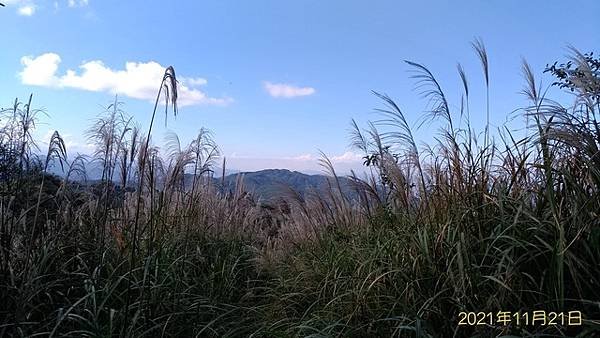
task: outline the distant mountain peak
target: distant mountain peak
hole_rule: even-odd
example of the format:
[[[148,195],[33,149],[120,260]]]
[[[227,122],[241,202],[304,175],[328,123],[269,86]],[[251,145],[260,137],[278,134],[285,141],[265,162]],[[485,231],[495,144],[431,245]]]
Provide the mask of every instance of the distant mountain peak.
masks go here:
[[[245,189],[253,193],[258,197],[265,200],[273,200],[284,195],[284,190],[281,184],[286,185],[303,196],[311,190],[324,192],[328,187],[328,181],[331,177],[324,175],[316,174],[312,175],[287,169],[265,169],[263,170],[248,172],[242,172],[238,174],[230,174],[225,177],[225,188],[233,190],[237,183],[239,174],[243,175],[243,182]],[[344,193],[349,196],[353,194],[349,179],[345,177],[338,177],[341,186]]]

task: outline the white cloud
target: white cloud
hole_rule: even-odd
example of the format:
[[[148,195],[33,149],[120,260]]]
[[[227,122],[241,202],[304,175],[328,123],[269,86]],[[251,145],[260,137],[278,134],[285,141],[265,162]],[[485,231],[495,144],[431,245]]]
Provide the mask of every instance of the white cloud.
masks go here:
[[[58,88],[71,88],[96,92],[104,92],[122,95],[132,98],[150,101],[154,100],[166,68],[155,61],[146,62],[127,62],[123,70],[114,70],[107,66],[100,60],[87,61],[81,64],[78,71],[69,69],[62,75],[57,74],[58,69],[61,59],[59,55],[54,53],[46,53],[36,57],[25,56],[20,59],[24,69],[18,74],[23,84]],[[225,105],[231,102],[232,98],[216,98],[207,96],[204,92],[194,87],[205,84],[207,80],[200,78],[194,78],[182,77],[183,81],[178,85],[178,105],[187,106],[203,104],[218,105]]]
[[[180,79],[180,82],[191,86],[200,86],[205,85],[207,84],[207,80],[203,78],[192,78],[184,77]]]
[[[48,5],[45,1],[37,0],[6,0],[2,1],[7,7],[15,7],[17,15],[26,16],[32,16],[36,13],[38,9],[44,9]],[[80,7],[84,7],[89,5],[89,0],[63,0],[59,1],[53,1],[51,7],[53,7],[55,11],[66,4],[67,7],[71,8]]]
[[[90,1],[86,0],[68,0],[67,5],[72,8],[75,7],[83,7],[88,5]]]
[[[362,156],[351,151],[348,151],[340,155],[329,156],[330,161],[333,163],[344,163],[348,164],[353,163],[362,163]],[[300,161],[317,161],[322,157],[318,156],[314,156],[313,154],[308,153],[292,157],[284,157],[283,159],[287,160]]]
[[[287,159],[297,161],[314,161],[315,159],[312,154],[303,154],[294,157],[286,158]]]
[[[36,59],[27,56],[21,58],[21,63],[24,67],[22,72],[20,74],[22,82],[25,84],[41,86],[51,86],[55,85],[56,79],[55,74],[58,68],[58,64],[62,61],[59,55],[52,53],[47,53],[34,58]]]
[[[308,96],[313,94],[316,92],[314,88],[310,87],[298,87],[293,85],[281,83],[273,83],[266,81],[268,82],[264,82],[264,87],[267,92],[273,97],[277,97],[290,98],[302,96]]]
[[[333,162],[344,163],[361,162],[363,156],[362,156],[351,151],[348,151],[344,153],[344,154],[336,156],[331,157],[331,161]]]
[[[24,5],[19,7],[17,11],[18,14],[24,16],[32,16],[35,12],[36,7],[32,4],[27,4],[29,5]]]

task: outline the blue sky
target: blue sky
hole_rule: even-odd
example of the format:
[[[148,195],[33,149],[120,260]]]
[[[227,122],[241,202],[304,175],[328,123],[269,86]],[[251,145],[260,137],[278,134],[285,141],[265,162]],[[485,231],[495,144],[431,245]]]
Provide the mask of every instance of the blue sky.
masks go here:
[[[349,123],[352,118],[363,124],[377,118],[372,109],[382,106],[370,90],[385,92],[397,101],[411,123],[416,122],[427,105],[417,94],[404,59],[425,64],[437,77],[455,107],[459,105],[460,84],[455,65],[460,61],[466,69],[472,90],[471,112],[476,126],[482,126],[485,118],[483,102],[483,79],[479,63],[469,43],[476,37],[482,37],[488,50],[491,67],[491,118],[494,126],[502,125],[511,111],[525,104],[518,92],[521,88],[520,63],[524,56],[541,77],[545,64],[564,59],[569,43],[583,51],[597,51],[600,44],[600,2],[591,0],[569,3],[554,1],[340,1],[305,0],[299,1],[181,1],[173,2],[97,0],[4,0],[6,7],[0,9],[2,49],[0,53],[0,107],[10,106],[16,96],[24,101],[30,93],[34,93],[34,106],[43,107],[49,116],[43,118],[35,134],[41,139],[56,129],[67,137],[72,152],[89,150],[84,132],[90,123],[118,94],[126,109],[143,127],[148,125],[157,84],[153,82],[165,66],[173,65],[183,86],[181,108],[177,118],[169,117],[167,129],[161,116],[153,138],[159,144],[168,128],[185,140],[190,140],[203,125],[211,130],[233,169],[249,170],[274,167],[317,171],[318,149],[333,157],[342,170],[359,165],[358,155],[348,148]],[[425,127],[416,134],[425,141],[435,133],[435,127]]]

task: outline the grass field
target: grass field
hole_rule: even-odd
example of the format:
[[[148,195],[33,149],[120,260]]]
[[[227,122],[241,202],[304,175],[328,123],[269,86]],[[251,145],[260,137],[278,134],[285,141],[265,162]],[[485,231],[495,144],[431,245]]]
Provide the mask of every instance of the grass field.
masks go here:
[[[184,146],[174,134],[161,150],[151,142],[152,125],[142,130],[115,101],[87,132],[97,151],[91,158],[69,154],[59,132],[54,133],[48,149],[37,150],[31,135],[39,112],[33,99],[2,110],[0,137],[0,336],[297,337],[419,337],[600,335],[600,125],[600,60],[573,50],[568,63],[548,70],[558,83],[553,87],[573,94],[570,102],[556,102],[536,81],[533,70],[523,62],[524,90],[529,105],[516,113],[527,127],[517,133],[504,128],[473,130],[469,118],[474,114],[489,116],[488,56],[482,43],[473,45],[483,68],[487,107],[470,107],[470,84],[461,66],[458,73],[464,85],[461,103],[450,104],[433,74],[422,65],[410,62],[414,78],[431,110],[422,119],[442,127],[436,143],[419,147],[398,104],[386,94],[374,93],[380,119],[363,128],[353,121],[352,145],[364,154],[368,176],[352,175],[356,199],[343,195],[331,162],[324,156],[321,163],[331,176],[328,193],[303,195],[283,190],[284,199],[268,208],[244,190],[242,177],[234,191],[224,191],[211,177],[214,166],[222,166],[214,136],[203,128],[192,143]],[[561,312],[582,311],[582,325],[502,325],[497,322],[498,311],[531,312],[539,310]],[[167,99],[167,115],[177,113],[177,82],[174,68],[167,68],[152,116],[157,118],[158,100]],[[80,183],[87,161],[95,161],[102,166],[102,181],[90,187]],[[460,312],[493,313],[484,325],[459,325]],[[51,176],[49,166],[64,166],[66,177]],[[191,185],[184,184],[185,173],[195,174]]]

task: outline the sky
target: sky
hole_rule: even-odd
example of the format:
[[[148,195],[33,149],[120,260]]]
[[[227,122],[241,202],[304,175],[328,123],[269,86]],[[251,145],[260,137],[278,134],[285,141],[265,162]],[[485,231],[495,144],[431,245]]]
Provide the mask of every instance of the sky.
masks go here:
[[[383,106],[371,91],[387,93],[398,103],[411,125],[417,126],[428,104],[419,94],[405,59],[420,63],[430,68],[448,96],[455,112],[460,104],[461,83],[456,70],[457,61],[462,64],[467,74],[471,90],[471,113],[473,125],[480,130],[485,122],[484,82],[479,61],[471,46],[474,38],[482,38],[489,54],[491,119],[492,128],[502,127],[514,110],[527,104],[522,94],[521,60],[525,58],[546,86],[552,80],[542,73],[546,64],[566,59],[569,44],[585,52],[600,52],[600,2],[594,0],[569,2],[557,1],[328,1],[316,0],[268,1],[264,0],[242,1],[214,0],[209,1],[23,0],[0,0],[1,41],[0,56],[0,107],[10,107],[16,98],[25,101],[33,92],[33,106],[45,109],[34,134],[43,143],[55,129],[65,137],[70,154],[93,150],[84,133],[92,122],[117,97],[124,109],[145,129],[149,124],[155,97],[165,68],[170,65],[176,69],[180,91],[178,116],[168,116],[166,128],[162,112],[153,131],[153,141],[159,145],[168,131],[174,131],[184,141],[190,141],[202,126],[212,130],[230,169],[250,171],[268,168],[284,168],[308,172],[317,171],[320,151],[328,155],[341,172],[361,167],[361,153],[349,147],[350,122],[353,118],[362,126],[380,117],[373,110]],[[420,141],[429,142],[437,132],[437,126],[425,124],[414,133]]]

